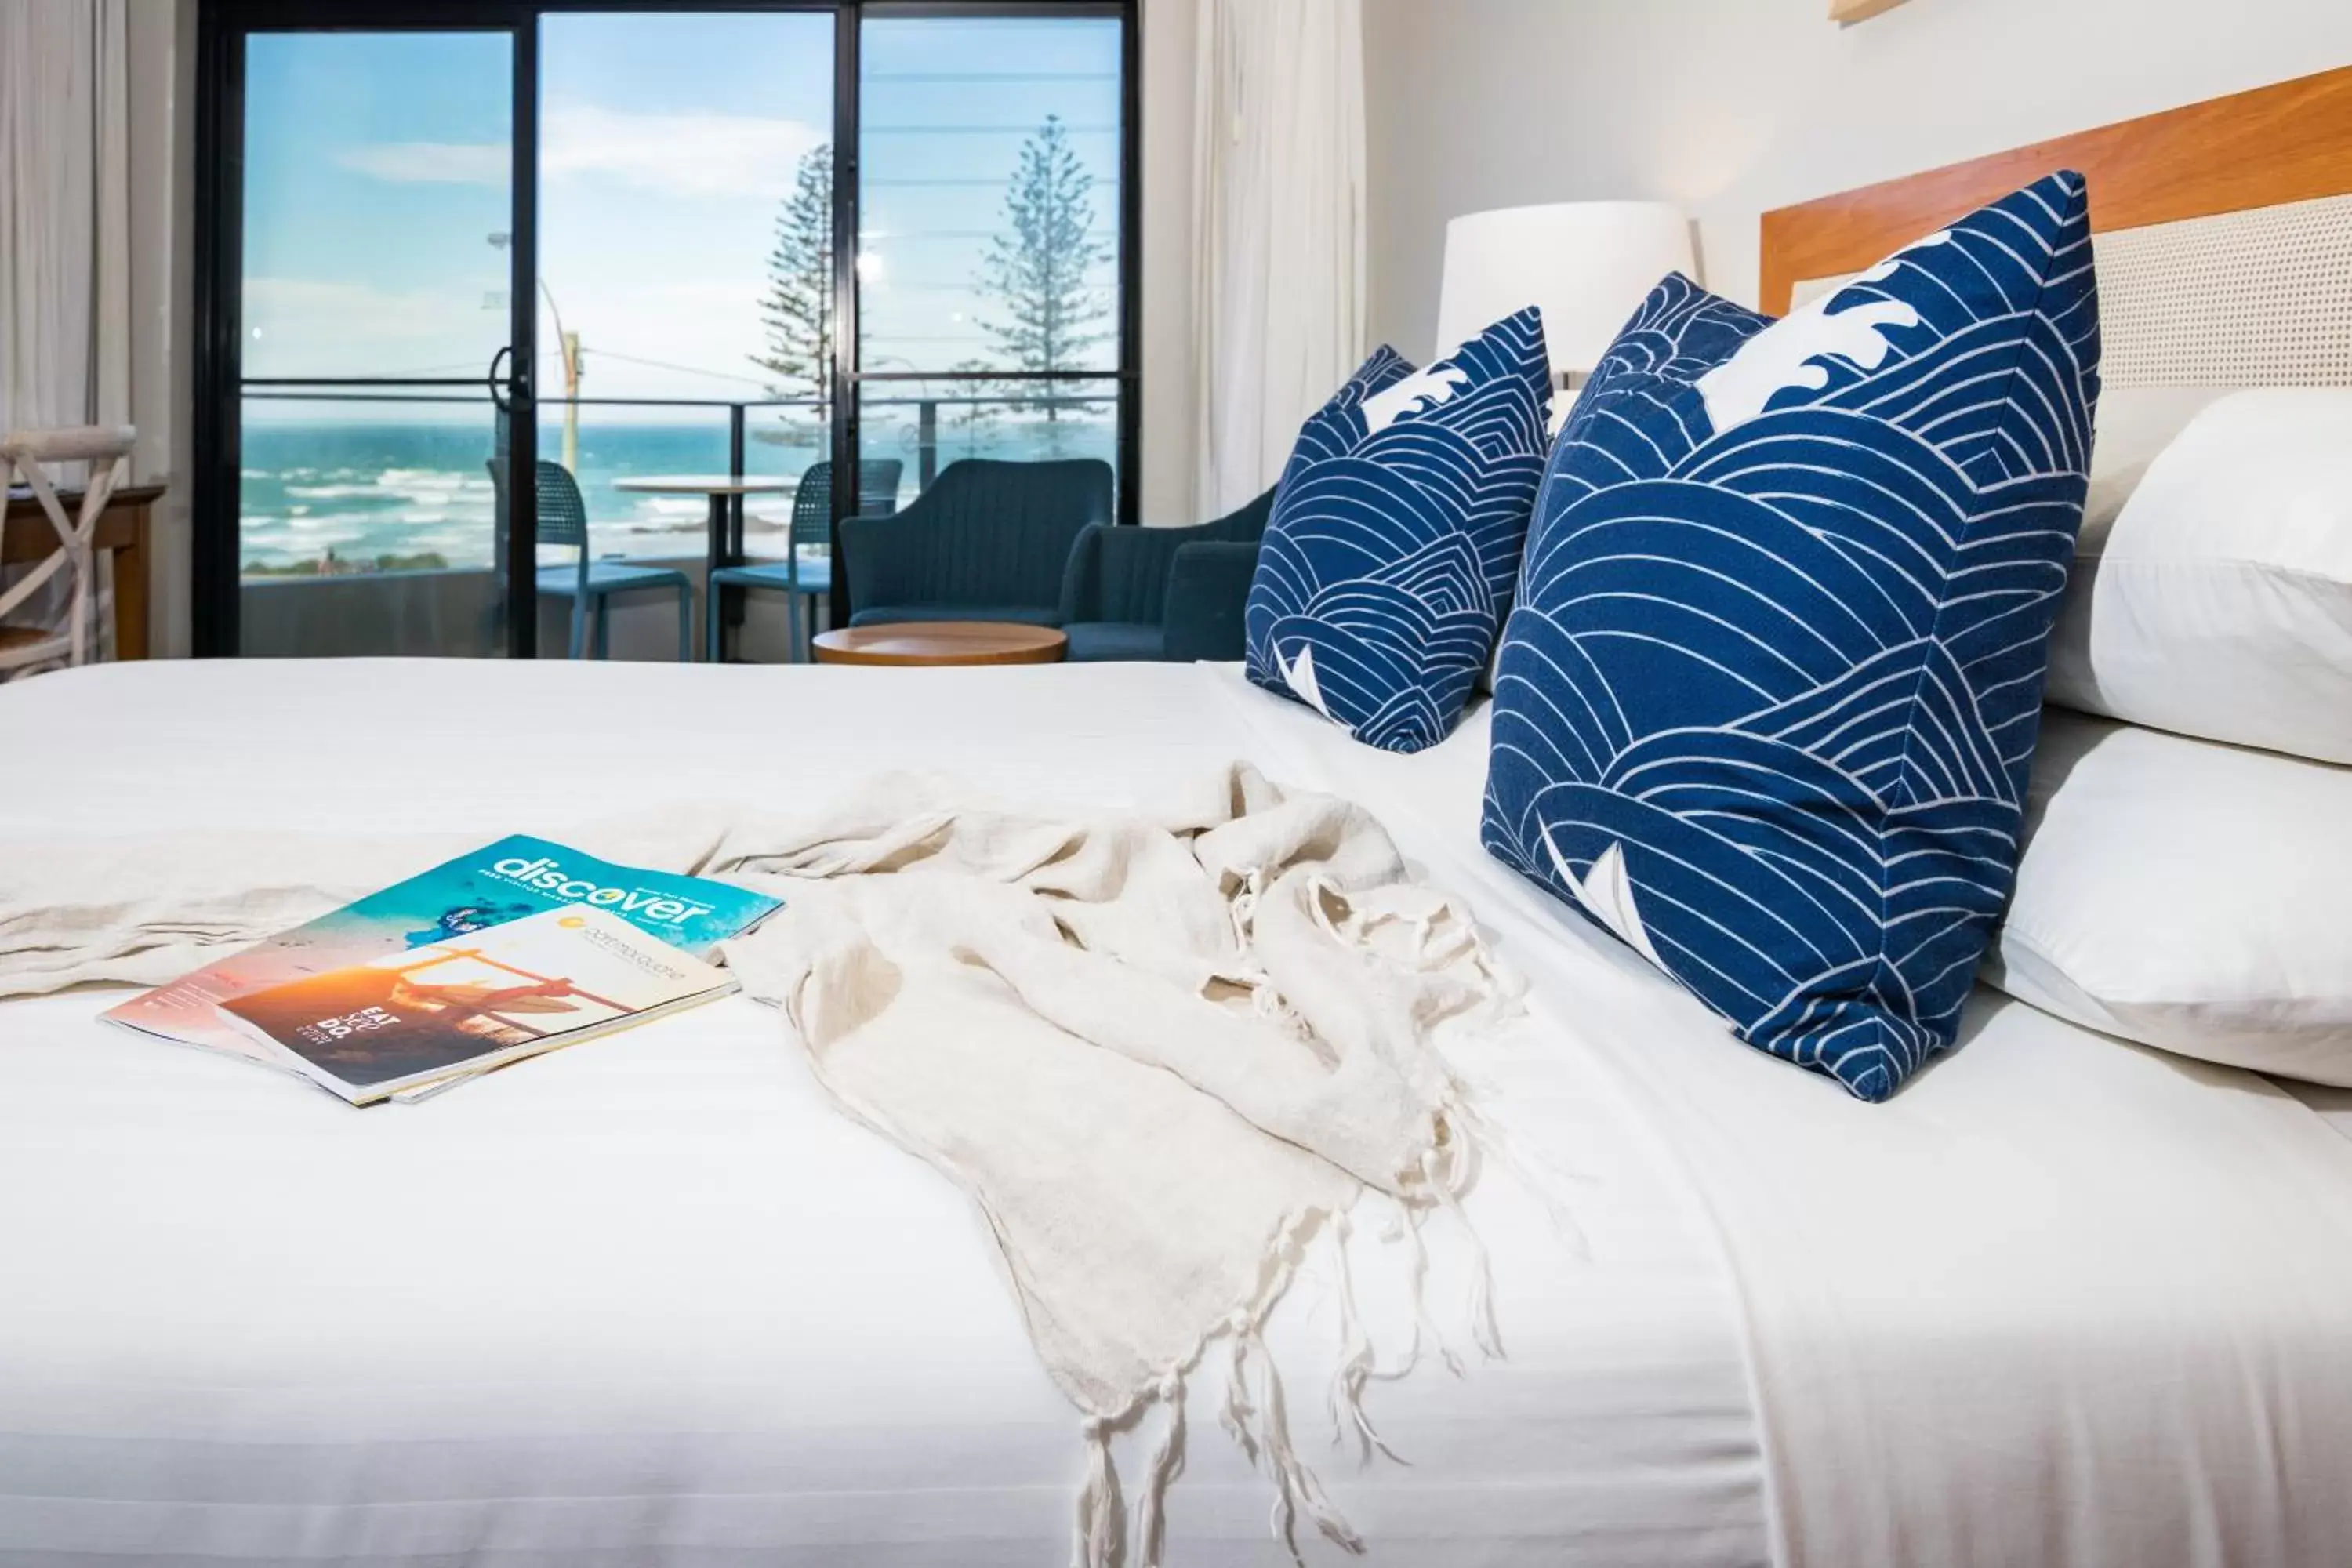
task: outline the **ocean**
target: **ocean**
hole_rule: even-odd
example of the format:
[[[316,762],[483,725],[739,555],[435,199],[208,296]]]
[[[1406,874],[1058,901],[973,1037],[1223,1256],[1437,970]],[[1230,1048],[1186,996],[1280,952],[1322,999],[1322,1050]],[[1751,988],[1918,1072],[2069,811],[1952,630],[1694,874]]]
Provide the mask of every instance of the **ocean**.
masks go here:
[[[473,421],[318,422],[249,419],[242,428],[241,560],[247,574],[315,570],[329,555],[351,568],[488,565],[495,551],[495,493],[487,466],[494,437],[488,418]],[[583,422],[575,477],[589,514],[593,546],[598,555],[680,557],[702,553],[708,505],[702,497],[630,494],[614,489],[614,480],[633,475],[725,473],[728,466],[727,427],[721,416],[705,424]],[[1114,429],[1107,406],[1101,415],[1058,420],[1005,417],[939,432],[937,465],[970,456],[1030,460],[1053,456],[1113,457]],[[790,440],[753,438],[746,443],[746,471],[791,480],[824,455],[820,431],[803,426]],[[867,456],[902,458],[901,504],[917,493],[919,458],[912,422],[869,417],[865,433]],[[761,534],[780,536],[789,519],[790,495],[749,498],[745,531],[756,554]],[[562,458],[562,423],[549,420],[539,431],[541,457]]]

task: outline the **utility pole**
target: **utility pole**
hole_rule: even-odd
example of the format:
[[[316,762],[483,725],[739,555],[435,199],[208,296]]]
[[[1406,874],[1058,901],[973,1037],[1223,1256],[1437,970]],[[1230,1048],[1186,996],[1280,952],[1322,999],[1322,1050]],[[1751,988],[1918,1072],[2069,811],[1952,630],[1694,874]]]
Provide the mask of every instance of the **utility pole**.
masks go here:
[[[578,471],[579,392],[583,368],[581,342],[578,333],[565,331],[551,290],[541,278],[540,285],[555,323],[562,353],[566,403],[562,443],[562,466],[576,476]]]
[[[578,334],[565,331],[551,292],[541,277],[538,283],[555,323],[562,360],[565,397],[565,410],[562,466],[576,476],[578,458],[578,398],[583,368],[582,348]],[[511,243],[511,234],[502,231],[488,234],[488,243],[494,248],[503,250]],[[498,309],[505,309],[503,296],[493,296]]]

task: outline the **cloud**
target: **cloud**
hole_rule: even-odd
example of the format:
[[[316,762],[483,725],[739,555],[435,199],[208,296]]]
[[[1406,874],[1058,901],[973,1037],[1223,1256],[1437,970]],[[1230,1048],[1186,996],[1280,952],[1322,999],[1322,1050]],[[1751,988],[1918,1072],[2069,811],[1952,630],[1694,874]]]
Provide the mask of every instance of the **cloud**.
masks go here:
[[[331,327],[337,337],[397,341],[430,337],[456,326],[461,329],[477,326],[484,308],[482,295],[450,289],[385,289],[363,283],[278,276],[254,276],[245,279],[242,311],[247,324],[288,334],[304,328]]]
[[[505,338],[505,312],[485,309],[485,293],[455,287],[394,289],[360,283],[284,276],[248,277],[244,287],[244,374],[253,377],[393,374],[458,375],[486,369],[493,348]]]
[[[548,180],[604,176],[635,188],[681,195],[774,198],[790,191],[798,158],[827,138],[818,128],[790,119],[702,113],[639,114],[582,104],[549,109],[542,125],[541,174]],[[389,182],[496,184],[506,183],[509,151],[504,143],[399,142],[369,144],[348,149],[337,156],[341,165]]]
[[[337,159],[341,165],[388,182],[503,185],[508,180],[509,147],[503,143],[402,142],[369,144],[345,150]]]
[[[788,119],[711,114],[631,114],[583,105],[552,109],[546,117],[542,169],[551,178],[586,174],[611,175],[639,187],[695,195],[777,196],[790,190],[798,159],[827,136],[805,122]]]

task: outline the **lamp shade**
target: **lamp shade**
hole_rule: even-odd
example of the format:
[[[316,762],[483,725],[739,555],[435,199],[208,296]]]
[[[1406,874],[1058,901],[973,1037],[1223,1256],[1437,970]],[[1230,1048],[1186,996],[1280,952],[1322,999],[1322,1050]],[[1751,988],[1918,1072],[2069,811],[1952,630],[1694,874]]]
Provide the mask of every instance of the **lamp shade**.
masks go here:
[[[1493,210],[1455,217],[1448,226],[1438,324],[1438,351],[1442,356],[1504,317],[1532,304],[1540,308],[1553,376],[1591,372],[1635,308],[1667,272],[1696,268],[1688,224],[1681,210],[1665,203],[1596,202],[1531,205]]]

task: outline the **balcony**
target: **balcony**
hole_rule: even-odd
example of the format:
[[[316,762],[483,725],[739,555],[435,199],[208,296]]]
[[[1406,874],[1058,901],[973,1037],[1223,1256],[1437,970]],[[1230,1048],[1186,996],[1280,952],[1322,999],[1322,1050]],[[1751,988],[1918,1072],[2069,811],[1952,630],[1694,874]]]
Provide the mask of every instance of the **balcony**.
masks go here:
[[[247,388],[240,480],[240,625],[246,648],[326,656],[358,654],[492,656],[505,651],[503,578],[497,567],[505,530],[488,466],[499,446],[502,415],[481,392],[408,392],[251,384]],[[585,398],[541,400],[538,452],[572,468],[588,511],[594,553],[674,566],[695,581],[698,649],[707,606],[707,504],[698,497],[625,493],[615,480],[660,473],[772,477],[790,488],[809,465],[828,456],[829,434],[814,400]],[[901,459],[900,504],[919,494],[946,464],[963,458],[1116,457],[1118,381],[869,386],[859,403],[863,456]],[[612,605],[612,658],[675,658],[676,604],[649,595]],[[737,657],[763,662],[791,657],[783,605],[771,595],[753,595],[735,608]],[[793,491],[737,500],[747,558],[783,558]],[[557,656],[566,647],[568,604],[551,597],[540,605],[539,648]],[[570,550],[542,546],[543,564],[569,562]]]

